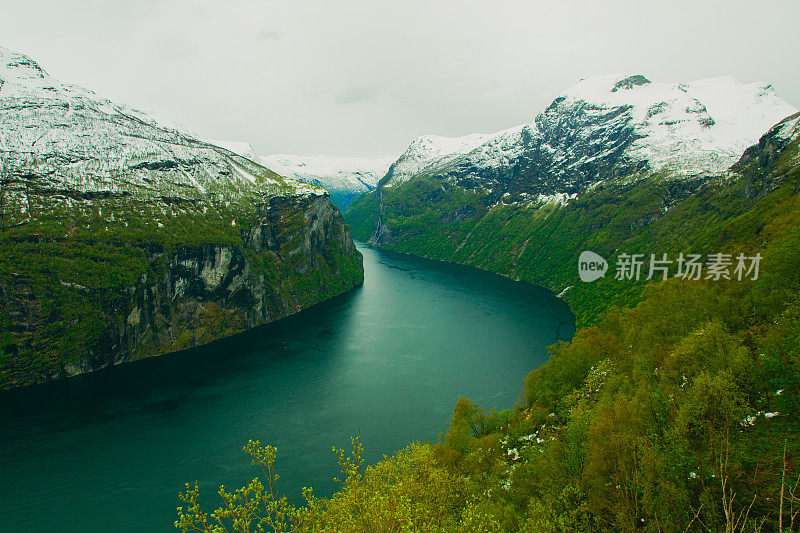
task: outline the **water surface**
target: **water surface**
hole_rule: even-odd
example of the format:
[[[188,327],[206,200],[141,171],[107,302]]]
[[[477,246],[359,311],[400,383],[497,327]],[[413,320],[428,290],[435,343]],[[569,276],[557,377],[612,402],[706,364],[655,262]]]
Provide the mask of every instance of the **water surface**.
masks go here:
[[[176,495],[186,481],[198,480],[207,502],[217,504],[215,491],[220,483],[236,488],[256,475],[240,448],[251,438],[277,446],[281,488],[299,502],[299,487],[307,485],[323,496],[335,489],[336,461],[330,447],[349,447],[349,436],[360,434],[369,461],[398,450],[412,440],[434,440],[446,427],[457,399],[462,395],[486,407],[509,408],[518,400],[524,376],[546,359],[545,346],[572,336],[575,322],[565,304],[548,291],[470,268],[359,247],[364,255],[366,278],[363,287],[284,320],[205,347],[112,368],[59,383],[0,394],[0,528],[10,531],[108,532],[174,531]]]

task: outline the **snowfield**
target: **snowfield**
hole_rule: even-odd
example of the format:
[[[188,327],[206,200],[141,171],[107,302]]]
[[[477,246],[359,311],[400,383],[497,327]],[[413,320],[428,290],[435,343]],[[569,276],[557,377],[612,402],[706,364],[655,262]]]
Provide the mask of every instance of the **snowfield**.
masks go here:
[[[798,110],[777,95],[771,85],[764,83],[743,84],[731,76],[705,79],[687,83],[642,83],[645,78],[637,78],[641,85],[626,81],[636,77],[623,78],[610,76],[601,76],[583,80],[562,94],[565,99],[560,105],[565,107],[587,105],[605,110],[626,108],[626,117],[638,138],[627,150],[626,156],[629,160],[646,162],[651,170],[667,170],[687,174],[717,174],[723,172],[739,159],[744,150],[756,142],[774,124]]]

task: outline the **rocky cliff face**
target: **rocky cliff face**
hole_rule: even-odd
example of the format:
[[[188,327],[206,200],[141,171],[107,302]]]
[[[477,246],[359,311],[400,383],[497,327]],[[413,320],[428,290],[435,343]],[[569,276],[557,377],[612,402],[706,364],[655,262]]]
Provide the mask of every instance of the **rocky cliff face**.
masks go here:
[[[771,189],[778,185],[779,180],[770,179],[775,175],[785,174],[800,166],[800,153],[795,146],[800,138],[800,113],[796,113],[778,123],[759,139],[758,143],[748,148],[737,162],[731,169],[734,174],[741,175],[744,179],[742,194],[749,197],[760,194],[766,194]]]
[[[364,278],[361,260],[342,218],[324,189],[280,177],[253,161],[142,112],[49,77],[34,61],[20,54],[0,48],[0,249],[0,387],[7,388],[56,379],[135,359],[196,346],[281,318],[360,284]]]
[[[262,206],[254,223],[243,230],[244,239],[239,243],[196,243],[173,247],[156,244],[122,245],[137,257],[137,279],[112,287],[92,283],[92,277],[74,276],[60,269],[31,271],[23,266],[0,280],[0,304],[6,317],[3,378],[5,386],[22,385],[74,375],[127,361],[201,345],[289,315],[349,289],[363,280],[360,258],[338,214],[326,197],[275,198]],[[27,242],[28,254],[41,252],[52,265],[80,264],[81,256],[32,236]],[[113,262],[120,246],[109,245],[116,249],[107,257],[94,258],[102,268],[117,269]],[[65,324],[59,319],[75,313],[74,305],[81,314]],[[65,335],[77,337],[73,343],[57,337]]]

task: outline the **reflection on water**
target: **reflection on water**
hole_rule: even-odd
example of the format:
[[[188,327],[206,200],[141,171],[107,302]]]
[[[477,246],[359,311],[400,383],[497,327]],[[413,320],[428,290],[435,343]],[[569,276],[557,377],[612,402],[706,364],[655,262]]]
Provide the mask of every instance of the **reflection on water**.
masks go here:
[[[351,435],[361,434],[368,459],[374,460],[414,440],[432,440],[446,427],[457,398],[463,395],[488,407],[507,408],[517,401],[523,377],[545,359],[545,346],[574,333],[573,319],[565,305],[550,292],[464,267],[364,248],[366,279],[364,286],[290,318],[205,347],[116,367],[54,384],[0,394],[0,511],[9,530],[51,531],[55,522],[59,531],[171,531],[178,493],[186,481],[198,480],[211,502],[217,485],[237,486],[255,475],[240,448],[250,437],[277,446],[282,488],[296,498],[301,485],[312,485],[320,495],[334,490],[335,459],[330,446],[347,447]]]

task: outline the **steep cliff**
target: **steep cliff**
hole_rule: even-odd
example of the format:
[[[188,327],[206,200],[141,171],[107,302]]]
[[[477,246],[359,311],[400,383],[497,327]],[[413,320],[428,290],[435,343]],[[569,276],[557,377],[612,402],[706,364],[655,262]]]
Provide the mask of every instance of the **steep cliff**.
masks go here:
[[[185,130],[81,88],[54,80],[27,56],[0,48],[0,292],[0,387],[8,388],[52,380],[136,359],[200,345],[288,315],[354,287],[364,281],[361,260],[341,216],[324,189],[286,179],[229,150],[201,140]]]

